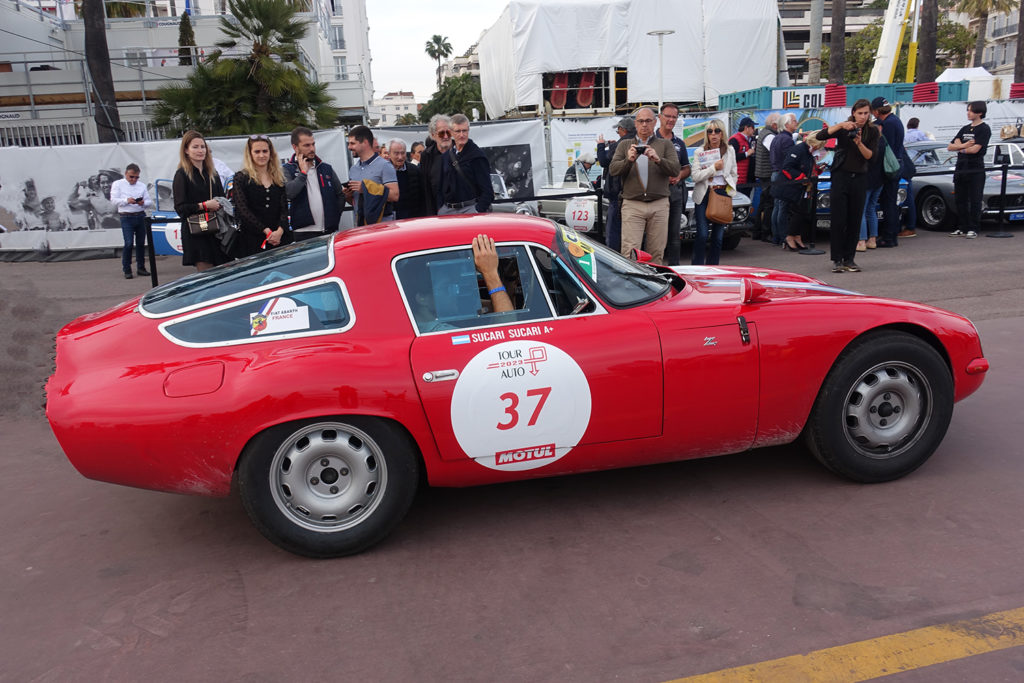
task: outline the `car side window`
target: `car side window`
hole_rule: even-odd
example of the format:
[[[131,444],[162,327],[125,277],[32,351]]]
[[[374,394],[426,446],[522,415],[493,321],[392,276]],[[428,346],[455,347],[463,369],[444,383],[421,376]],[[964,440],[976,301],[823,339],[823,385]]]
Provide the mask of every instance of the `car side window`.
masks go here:
[[[524,245],[506,246],[498,245],[499,275],[512,301],[514,310],[496,313],[490,310],[490,299],[486,285],[474,266],[472,249],[465,248],[420,254],[406,257],[397,262],[395,268],[406,304],[419,334],[549,318],[553,317],[542,287]]]
[[[195,314],[161,325],[161,330],[173,340],[191,346],[204,346],[258,342],[266,339],[330,333],[343,331],[352,325],[352,317],[340,282],[331,280],[308,287],[262,297],[254,297],[242,302]]]
[[[555,309],[556,314],[560,317],[594,312],[597,308],[596,304],[591,298],[587,292],[566,267],[564,263],[548,251],[538,247],[532,247],[533,255],[545,287]]]

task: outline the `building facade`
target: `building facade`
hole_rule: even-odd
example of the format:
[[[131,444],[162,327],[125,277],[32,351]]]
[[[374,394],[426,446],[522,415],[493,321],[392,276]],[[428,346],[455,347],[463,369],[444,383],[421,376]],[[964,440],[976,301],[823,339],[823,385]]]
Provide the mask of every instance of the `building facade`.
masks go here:
[[[415,100],[414,94],[410,91],[387,92],[382,98],[374,101],[374,115],[378,118],[374,118],[374,125],[384,125],[391,126],[396,125],[401,117],[409,114],[418,115],[419,106]]]
[[[71,2],[48,0],[28,5],[22,0],[0,0],[0,20],[8,31],[0,51],[0,146],[20,146],[97,143],[91,75],[85,60],[84,26]],[[163,133],[151,125],[151,108],[160,88],[186,79],[196,64],[224,38],[219,23],[227,8],[226,0],[152,0],[144,4],[141,17],[108,17],[106,31],[119,114],[127,141],[163,138]],[[373,95],[365,0],[310,0],[301,16],[308,24],[307,34],[300,43],[300,60],[313,80],[326,83],[342,121],[364,122]],[[189,13],[196,43],[187,59],[179,57],[178,34],[181,14]]]

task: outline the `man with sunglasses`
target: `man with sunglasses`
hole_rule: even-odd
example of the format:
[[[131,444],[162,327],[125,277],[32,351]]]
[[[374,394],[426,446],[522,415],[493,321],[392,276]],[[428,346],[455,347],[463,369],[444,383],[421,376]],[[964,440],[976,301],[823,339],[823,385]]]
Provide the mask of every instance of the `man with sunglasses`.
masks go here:
[[[286,194],[288,199],[292,235],[295,240],[307,239],[338,230],[342,210],[345,204],[344,185],[332,167],[317,157],[312,129],[299,126],[291,132],[291,143],[294,153],[290,160],[283,164]],[[266,136],[251,136],[256,139]]]
[[[622,179],[622,204],[621,213],[622,231],[620,252],[627,257],[644,246],[654,262],[663,265],[668,235],[670,180],[680,174],[681,168],[679,159],[672,142],[654,135],[656,118],[652,109],[643,106],[635,114],[636,137],[632,140],[624,139],[617,146],[609,170],[610,174]]]
[[[483,152],[469,137],[469,120],[464,114],[456,114],[451,117],[453,144],[442,158],[441,169],[441,182],[438,211],[438,215],[485,213],[490,212],[494,194],[493,187],[490,180],[491,170],[489,161]]]
[[[441,167],[440,160],[452,145],[451,120],[447,115],[436,114],[429,120],[428,129],[431,142],[420,156],[420,169],[422,173],[425,199],[425,205],[426,216],[438,215],[438,197],[441,185]]]

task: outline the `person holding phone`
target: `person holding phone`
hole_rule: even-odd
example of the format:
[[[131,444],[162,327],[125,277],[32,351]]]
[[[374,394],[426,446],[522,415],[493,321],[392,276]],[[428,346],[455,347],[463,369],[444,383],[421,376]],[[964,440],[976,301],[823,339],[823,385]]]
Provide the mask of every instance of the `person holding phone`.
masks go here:
[[[867,125],[870,118],[870,102],[865,99],[858,99],[851,108],[851,115],[847,120],[829,127],[819,138],[835,138],[837,142],[837,151],[831,167],[831,214],[830,241],[832,272],[858,272],[862,270],[854,261],[866,196],[869,163],[878,148],[878,140],[881,134],[875,126]]]
[[[135,248],[137,274],[144,277],[150,274],[145,267],[146,232],[145,227],[145,209],[155,206],[144,183],[139,182],[140,168],[136,163],[130,163],[126,168],[124,178],[113,181],[110,191],[110,200],[118,212],[124,240],[122,255],[122,270],[125,279],[133,279],[131,266],[132,248],[134,242]]]
[[[291,131],[291,144],[295,154],[282,167],[285,183],[285,191],[290,205],[291,231],[293,240],[302,240],[337,231],[345,203],[344,185],[332,167],[317,156],[313,132],[310,128],[299,126]]]

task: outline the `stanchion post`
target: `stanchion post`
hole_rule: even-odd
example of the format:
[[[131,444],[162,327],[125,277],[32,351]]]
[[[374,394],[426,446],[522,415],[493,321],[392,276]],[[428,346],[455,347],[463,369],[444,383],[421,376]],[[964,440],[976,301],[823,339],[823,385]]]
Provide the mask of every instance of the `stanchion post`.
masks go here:
[[[1007,176],[1008,172],[1008,160],[1005,156],[1001,165],[1001,183],[999,221],[999,230],[993,233],[988,233],[984,236],[995,238],[1008,238],[1013,237],[1013,234],[1006,231],[1006,215],[1005,213]]]
[[[596,194],[596,223],[601,242],[606,243],[606,237],[603,212],[603,189],[600,187],[595,188]]]
[[[158,284],[158,278],[155,257],[155,248],[153,239],[152,224],[152,217],[147,215],[144,220],[145,224],[149,265],[151,284],[155,288]]]

